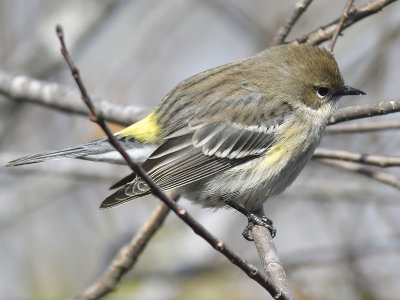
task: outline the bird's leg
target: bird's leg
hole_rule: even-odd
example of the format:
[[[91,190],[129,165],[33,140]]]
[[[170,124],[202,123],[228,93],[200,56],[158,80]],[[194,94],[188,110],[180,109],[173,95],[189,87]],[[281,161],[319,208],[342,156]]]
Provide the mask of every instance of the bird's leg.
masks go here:
[[[264,226],[265,227],[270,231],[272,238],[274,238],[276,234],[276,230],[273,226],[273,222],[269,219],[266,217],[264,212],[263,207],[261,207],[255,211],[254,212],[250,212],[238,204],[230,200],[225,199],[225,203],[231,207],[238,211],[244,215],[248,218],[248,223],[244,230],[242,234],[245,239],[249,241],[253,241],[253,239],[251,235],[251,231],[254,225]]]

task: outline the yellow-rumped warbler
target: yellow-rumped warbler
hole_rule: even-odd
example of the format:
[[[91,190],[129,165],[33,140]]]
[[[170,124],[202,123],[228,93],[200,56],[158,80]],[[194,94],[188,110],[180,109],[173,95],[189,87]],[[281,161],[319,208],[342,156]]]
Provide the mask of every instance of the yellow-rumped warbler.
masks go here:
[[[231,205],[248,216],[253,216],[262,206],[268,197],[282,192],[296,177],[309,159],[320,141],[329,117],[336,107],[340,98],[345,95],[363,95],[362,91],[345,85],[335,60],[329,51],[311,45],[284,45],[268,49],[255,56],[217,67],[193,76],[179,83],[158,105],[147,117],[115,134],[133,159],[140,163],[152,179],[164,190],[175,189],[185,197],[206,207],[221,207]],[[74,158],[103,161],[121,162],[122,158],[108,142],[106,137],[80,146],[59,151],[38,154],[11,161],[9,165],[29,164],[51,159]],[[131,174],[112,186],[121,188],[102,202],[100,208],[108,208],[150,193],[150,189],[141,178]],[[265,218],[267,227],[272,228],[270,221]],[[249,219],[258,222],[257,218]]]

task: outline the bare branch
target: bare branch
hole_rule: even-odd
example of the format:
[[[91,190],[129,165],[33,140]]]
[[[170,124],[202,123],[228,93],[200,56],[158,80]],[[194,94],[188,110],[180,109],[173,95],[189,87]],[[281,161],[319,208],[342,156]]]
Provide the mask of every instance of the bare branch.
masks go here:
[[[66,112],[74,113],[84,115],[88,115],[88,111],[86,106],[82,102],[80,94],[77,89],[24,76],[13,76],[0,70],[0,94],[5,96],[12,100],[30,102]],[[148,109],[135,106],[121,104],[102,98],[94,97],[93,101],[97,110],[101,110],[104,114],[105,118],[109,121],[124,125],[129,125],[143,118]]]
[[[329,124],[334,124],[346,121],[363,118],[375,116],[388,114],[398,112],[400,111],[400,99],[395,99],[388,101],[381,101],[377,103],[367,105],[357,106],[351,106],[339,109],[330,117]]]
[[[326,158],[317,160],[323,163],[329,165],[349,171],[364,175],[377,181],[391,186],[400,189],[400,181],[394,176],[390,174],[382,172],[377,172],[359,165],[355,163],[337,160],[335,159],[324,159]]]
[[[326,158],[340,160],[355,162],[370,165],[381,167],[387,167],[400,166],[400,157],[381,156],[377,155],[363,154],[339,150],[336,150],[317,148],[314,153],[313,156],[314,159],[321,159]]]
[[[290,299],[294,299],[294,297],[287,281],[285,271],[282,265],[278,256],[276,248],[272,240],[272,237],[270,232],[266,227],[255,225],[252,230],[252,233],[256,247],[263,264],[264,269],[266,273],[277,285]]]
[[[343,29],[347,28],[358,21],[378,12],[388,5],[398,0],[376,0],[374,1],[370,1],[360,8],[352,10],[349,14],[343,25]],[[318,29],[294,40],[290,43],[302,43],[319,44],[330,39],[331,39],[338,27],[338,23],[341,22],[339,18],[332,22],[327,25],[319,27]]]
[[[392,121],[376,122],[354,122],[356,123],[337,125],[329,126],[325,131],[326,134],[332,134],[355,133],[364,133],[368,132],[385,130],[400,129],[400,120],[390,120]]]
[[[107,126],[101,114],[97,112],[89,96],[86,91],[78,70],[75,66],[65,46],[62,27],[58,24],[56,31],[62,46],[61,51],[81,92],[83,100],[86,104],[91,112],[90,120],[97,123],[103,129],[112,145],[123,157],[129,166],[137,175],[141,177],[150,188],[152,193],[163,202],[183,221],[197,234],[207,241],[211,246],[221,253],[234,264],[247,274],[251,278],[262,286],[276,299],[280,299],[289,300],[289,297],[285,294],[273,283],[271,279],[265,276],[254,267],[225,245],[225,243],[214,236],[204,227],[188,213],[186,209],[178,205],[165,194],[157,185],[145,172],[141,166],[133,161],[128,154],[123,148]]]
[[[149,218],[143,225],[130,242],[121,248],[111,262],[104,274],[83,292],[73,299],[80,300],[99,299],[115,289],[125,273],[132,269],[140,255],[150,240],[162,225],[170,210],[164,203],[160,203]],[[170,195],[172,199],[176,200],[178,195]]]
[[[353,4],[354,0],[348,0],[342,16],[335,32],[333,36],[330,44],[329,47],[330,52],[333,52],[333,49],[337,39],[343,27],[345,21],[348,17],[349,12]]]
[[[277,33],[270,44],[269,47],[271,47],[283,44],[286,38],[290,32],[294,25],[300,17],[310,4],[311,4],[312,0],[301,0],[296,3],[295,8],[295,9],[278,31]]]

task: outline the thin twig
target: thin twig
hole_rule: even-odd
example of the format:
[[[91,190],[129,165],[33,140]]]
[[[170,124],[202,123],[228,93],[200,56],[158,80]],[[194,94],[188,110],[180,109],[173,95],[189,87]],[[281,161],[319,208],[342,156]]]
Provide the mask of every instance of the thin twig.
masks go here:
[[[272,41],[269,46],[270,47],[271,47],[283,44],[286,38],[290,32],[294,25],[300,17],[310,4],[311,4],[312,0],[301,0],[296,3],[295,8],[295,9],[291,15],[287,18],[285,22],[280,28],[274,37]]]
[[[352,10],[349,14],[342,27],[342,31],[358,21],[378,12],[388,5],[398,0],[376,0],[374,1],[370,1],[360,8],[356,8]],[[340,19],[338,18],[332,22],[313,31],[298,38],[290,43],[302,43],[319,44],[332,38],[332,37],[337,29]]]
[[[377,181],[391,186],[400,189],[400,181],[396,177],[391,174],[380,172],[374,171],[368,168],[366,168],[355,163],[344,161],[333,159],[318,159],[319,162],[349,171],[364,175]]]
[[[107,126],[101,113],[97,112],[87,93],[79,74],[79,70],[75,66],[67,50],[65,45],[62,27],[59,24],[56,29],[61,45],[61,51],[69,66],[72,74],[82,94],[83,101],[86,103],[91,112],[90,120],[97,123],[103,130],[106,134],[114,148],[123,156],[129,166],[138,176],[142,178],[149,187],[152,193],[163,202],[182,220],[197,234],[207,241],[211,246],[221,253],[250,277],[262,286],[276,299],[282,299],[289,300],[288,296],[281,291],[272,281],[272,280],[261,273],[256,268],[226,246],[225,243],[214,236],[208,231],[196,220],[188,213],[186,209],[178,205],[166,195],[146,173],[140,165],[134,162],[123,148]]]
[[[388,114],[398,112],[400,112],[400,99],[396,99],[388,101],[380,101],[377,103],[367,105],[357,106],[351,106],[339,109],[331,116],[329,120],[329,124],[334,124],[346,121],[363,118],[375,116]]]
[[[389,167],[400,166],[400,157],[383,156],[366,154],[356,153],[340,150],[335,150],[319,148],[315,150],[313,155],[313,159],[322,159],[326,158],[340,160],[348,161],[370,165],[374,166],[383,167],[381,168]]]
[[[400,120],[390,120],[392,121],[374,122],[357,122],[349,124],[345,124],[329,126],[325,131],[326,134],[332,134],[355,133],[365,133],[369,132],[386,130],[399,129],[400,127]]]
[[[111,262],[106,270],[101,277],[96,280],[92,285],[85,289],[81,294],[78,295],[73,299],[80,300],[99,299],[115,289],[124,274],[132,269],[138,258],[152,237],[162,225],[170,210],[164,203],[160,203],[149,218],[143,225],[130,242],[121,248]],[[178,195],[169,195],[176,201]]]
[[[263,264],[264,270],[266,273],[277,285],[290,299],[294,299],[294,295],[293,295],[287,280],[285,271],[283,267],[277,254],[277,251],[270,232],[266,227],[255,225],[252,229],[252,234],[258,252]]]
[[[328,49],[332,52],[338,37],[343,27],[344,23],[348,17],[348,15],[353,4],[354,0],[348,0],[348,1],[344,10],[342,16],[338,25],[335,31]]]

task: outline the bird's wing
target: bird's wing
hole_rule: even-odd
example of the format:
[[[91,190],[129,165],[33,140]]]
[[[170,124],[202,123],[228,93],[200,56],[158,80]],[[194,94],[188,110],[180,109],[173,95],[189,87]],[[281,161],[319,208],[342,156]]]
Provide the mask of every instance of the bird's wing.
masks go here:
[[[228,169],[258,157],[267,151],[276,141],[276,133],[287,115],[281,114],[277,117],[261,121],[255,120],[251,109],[240,109],[240,105],[247,105],[240,99],[233,99],[238,107],[242,114],[239,118],[233,118],[228,114],[222,114],[218,109],[217,116],[212,109],[205,110],[190,118],[187,125],[167,136],[164,143],[151,154],[148,160],[143,163],[143,168],[154,181],[164,190],[174,189],[202,179],[206,177]],[[107,198],[102,204],[101,208],[107,208],[146,194],[150,192],[148,187],[144,183],[140,177],[135,179]]]

